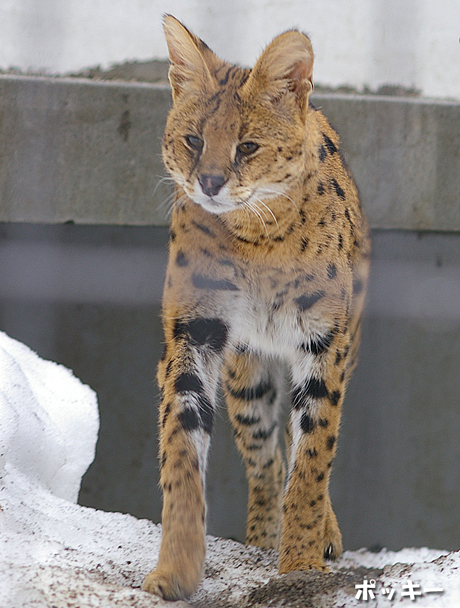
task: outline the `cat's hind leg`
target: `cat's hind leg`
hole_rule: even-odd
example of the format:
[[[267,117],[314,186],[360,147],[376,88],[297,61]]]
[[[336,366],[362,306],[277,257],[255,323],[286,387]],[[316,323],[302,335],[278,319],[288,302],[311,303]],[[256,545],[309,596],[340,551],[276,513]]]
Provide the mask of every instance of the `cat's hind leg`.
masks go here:
[[[279,364],[265,358],[261,358],[244,349],[240,349],[228,356],[223,367],[223,385],[230,419],[234,428],[236,443],[245,463],[249,489],[246,543],[266,548],[278,548],[280,523],[280,512],[284,488],[285,468],[278,440],[278,418],[283,380],[283,374]]]

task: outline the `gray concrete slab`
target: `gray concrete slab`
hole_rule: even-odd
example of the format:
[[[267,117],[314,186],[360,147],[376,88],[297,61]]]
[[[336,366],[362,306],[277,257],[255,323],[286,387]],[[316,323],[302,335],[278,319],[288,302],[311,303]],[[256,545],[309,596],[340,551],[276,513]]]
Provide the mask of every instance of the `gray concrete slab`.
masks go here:
[[[420,230],[438,230],[447,231],[460,229],[460,103],[404,98],[368,96],[327,95],[316,98],[317,103],[339,131],[349,163],[361,192],[362,199],[372,227]]]
[[[139,225],[163,225],[167,224],[168,198],[172,188],[159,180],[166,175],[160,157],[160,142],[170,101],[168,85],[62,78],[0,76],[0,221],[22,222]],[[321,107],[342,136],[345,152],[356,178],[372,227],[426,230],[460,230],[460,102],[444,102],[403,98],[330,94],[314,95],[314,103]]]
[[[69,221],[90,224],[153,224],[164,223],[165,211],[160,204],[171,191],[158,183],[165,173],[160,156],[160,143],[170,100],[169,86],[161,85],[134,84],[106,82],[102,83],[89,80],[16,77],[0,77],[0,221],[62,223]]]

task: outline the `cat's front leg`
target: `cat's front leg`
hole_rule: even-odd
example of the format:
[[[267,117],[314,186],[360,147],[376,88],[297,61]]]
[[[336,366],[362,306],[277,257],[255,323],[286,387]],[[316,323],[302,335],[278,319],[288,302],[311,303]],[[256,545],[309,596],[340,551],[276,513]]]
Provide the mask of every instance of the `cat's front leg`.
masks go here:
[[[205,525],[206,509],[204,492],[206,461],[213,421],[216,388],[221,360],[220,355],[226,335],[225,326],[215,319],[191,318],[176,318],[165,326],[167,349],[159,367],[158,378],[162,394],[160,410],[160,460],[161,470],[160,481],[163,492],[162,538],[157,568],[145,578],[143,589],[169,600],[175,600],[188,597],[193,593],[201,580],[205,555]]]

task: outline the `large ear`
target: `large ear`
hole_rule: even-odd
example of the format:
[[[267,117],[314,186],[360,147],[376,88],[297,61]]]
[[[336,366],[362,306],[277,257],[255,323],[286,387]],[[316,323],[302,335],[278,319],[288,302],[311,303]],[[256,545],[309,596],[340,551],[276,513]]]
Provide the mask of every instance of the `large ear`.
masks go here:
[[[295,95],[295,99],[304,114],[308,103],[308,98],[313,88],[312,76],[314,55],[311,43],[308,37],[296,30],[290,30],[276,37],[263,52],[257,61],[245,86],[250,95],[262,95],[274,100],[278,100],[283,96],[290,93]]]
[[[172,88],[174,99],[179,96],[185,85],[193,83],[199,86],[204,86],[211,84],[212,80],[209,69],[213,61],[218,61],[216,57],[205,43],[192,33],[179,21],[171,15],[165,15],[164,20],[164,30],[171,63],[169,71],[169,78]]]

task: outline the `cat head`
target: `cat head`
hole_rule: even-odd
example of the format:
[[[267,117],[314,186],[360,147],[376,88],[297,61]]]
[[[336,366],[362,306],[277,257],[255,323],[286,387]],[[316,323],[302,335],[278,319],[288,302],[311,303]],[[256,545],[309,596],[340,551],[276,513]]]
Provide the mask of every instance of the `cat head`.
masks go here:
[[[312,88],[313,51],[308,37],[296,30],[287,31],[274,39],[262,53],[252,70],[240,68],[220,60],[207,45],[172,16],[166,15],[163,23],[171,61],[169,75],[173,97],[173,106],[168,117],[163,143],[163,158],[167,169],[189,198],[210,212],[218,214],[230,212],[238,208],[265,205],[269,200],[286,194],[300,178],[308,153],[306,146],[307,115],[309,98]]]

